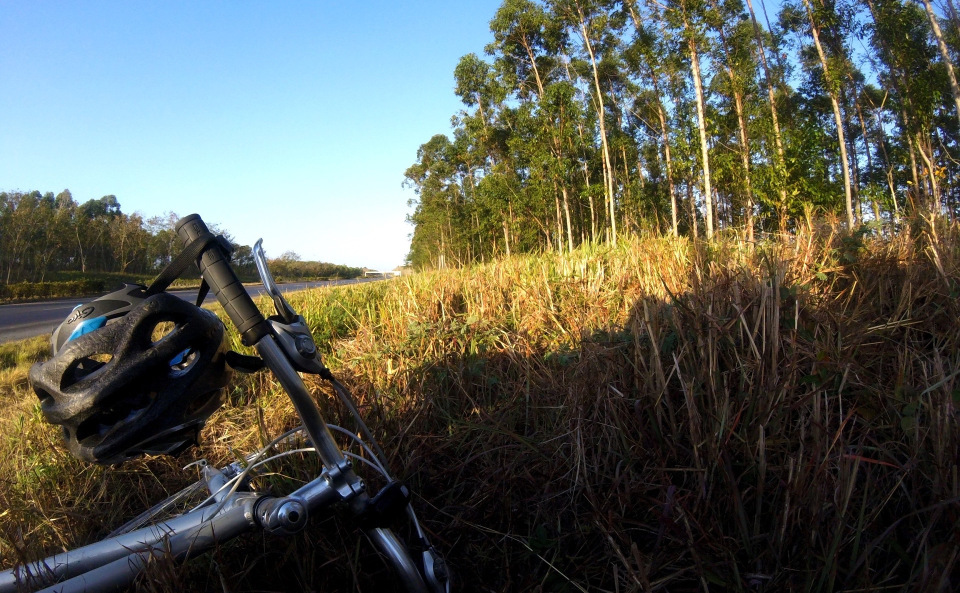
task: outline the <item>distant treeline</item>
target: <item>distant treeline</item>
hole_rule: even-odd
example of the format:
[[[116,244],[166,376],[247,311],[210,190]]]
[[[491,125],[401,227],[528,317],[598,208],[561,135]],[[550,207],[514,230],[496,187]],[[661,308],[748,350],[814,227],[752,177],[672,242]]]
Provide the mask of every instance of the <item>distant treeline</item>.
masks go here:
[[[361,277],[364,272],[362,268],[355,268],[323,262],[311,261],[301,261],[295,252],[286,252],[278,258],[269,260],[270,268],[273,275],[279,280],[312,279],[321,279],[338,278],[343,279]]]
[[[155,274],[170,262],[183,247],[173,228],[179,215],[170,213],[145,219],[140,213],[124,214],[115,195],[109,195],[78,204],[68,189],[55,195],[51,192],[0,192],[0,284],[76,279],[76,273],[121,273],[133,276]],[[288,252],[269,262],[275,275],[283,279],[352,278],[362,275],[362,269],[320,262],[302,262],[295,253]],[[229,235],[221,230],[214,230],[225,236],[234,247],[232,260],[242,278],[254,280],[257,276],[250,246],[236,244]]]

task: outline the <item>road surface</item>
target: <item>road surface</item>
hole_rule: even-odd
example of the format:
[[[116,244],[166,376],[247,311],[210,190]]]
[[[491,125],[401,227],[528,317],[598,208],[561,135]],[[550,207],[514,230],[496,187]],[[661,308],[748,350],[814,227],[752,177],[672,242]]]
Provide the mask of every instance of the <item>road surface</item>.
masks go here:
[[[39,335],[51,333],[68,315],[77,304],[90,301],[92,297],[81,297],[38,302],[0,305],[0,343],[25,339]],[[291,283],[279,285],[283,293],[309,288],[372,281],[368,279],[355,279],[351,280]],[[191,302],[195,302],[198,290],[171,290],[169,292]],[[255,297],[265,293],[261,284],[247,286],[248,292]],[[216,302],[212,293],[206,297],[205,302]]]

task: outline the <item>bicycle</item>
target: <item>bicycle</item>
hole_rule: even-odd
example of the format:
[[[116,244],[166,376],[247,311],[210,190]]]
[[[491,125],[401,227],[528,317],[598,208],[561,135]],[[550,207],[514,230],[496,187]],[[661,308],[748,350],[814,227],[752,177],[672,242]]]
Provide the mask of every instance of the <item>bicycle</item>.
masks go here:
[[[183,252],[149,288],[159,293],[190,264],[197,263],[203,283],[198,305],[209,287],[240,334],[244,344],[253,347],[261,358],[241,356],[236,365],[269,368],[291,400],[302,425],[281,435],[259,451],[219,469],[200,461],[203,478],[141,514],[98,542],[0,572],[0,593],[34,590],[64,593],[117,590],[130,586],[149,563],[161,557],[184,561],[251,530],[262,529],[275,534],[292,535],[306,528],[308,518],[344,506],[394,571],[404,590],[419,593],[450,593],[450,579],[445,562],[426,536],[411,505],[409,489],[390,475],[382,450],[363,421],[348,390],[323,366],[306,322],[283,297],[270,272],[260,240],[253,248],[254,259],[262,282],[275,307],[277,314],[265,319],[230,265],[228,244],[211,233],[199,215],[194,214],[177,221],[176,232],[185,245]],[[286,455],[315,452],[323,466],[318,476],[288,495],[276,496],[249,490],[250,478],[262,465]],[[357,423],[366,441],[349,431],[326,423],[299,373],[318,375],[331,382],[335,391]],[[383,477],[385,485],[372,495],[354,468],[353,460],[364,464]],[[404,517],[409,521],[418,553],[414,553],[388,525]],[[204,500],[189,510],[169,518],[157,519],[197,492],[207,493]],[[267,455],[279,446],[289,443],[303,432],[312,445]],[[357,443],[360,454],[341,450],[331,431],[342,433]],[[187,366],[183,352],[175,364]]]

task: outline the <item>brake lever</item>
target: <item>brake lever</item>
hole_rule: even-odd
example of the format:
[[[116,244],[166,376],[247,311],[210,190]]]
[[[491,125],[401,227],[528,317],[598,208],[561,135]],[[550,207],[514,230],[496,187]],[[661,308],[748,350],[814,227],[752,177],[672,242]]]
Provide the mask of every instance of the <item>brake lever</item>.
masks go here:
[[[297,313],[282,295],[269,269],[262,245],[262,239],[258,239],[253,248],[254,260],[263,285],[273,300],[278,316],[272,316],[267,320],[272,328],[278,344],[296,370],[307,373],[322,375],[326,370],[321,360],[311,333],[303,317]]]
[[[282,295],[276,284],[267,264],[266,257],[262,247],[262,238],[257,240],[253,248],[254,260],[263,285],[273,300],[277,312],[286,324],[292,324],[296,322],[298,318],[302,319],[294,310]]]

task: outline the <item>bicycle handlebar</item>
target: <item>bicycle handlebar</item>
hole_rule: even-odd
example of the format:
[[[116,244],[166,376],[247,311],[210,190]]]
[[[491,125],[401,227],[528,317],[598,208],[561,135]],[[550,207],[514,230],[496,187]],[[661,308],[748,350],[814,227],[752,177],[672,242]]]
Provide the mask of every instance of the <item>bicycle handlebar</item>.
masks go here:
[[[198,263],[201,275],[208,284],[223,308],[240,333],[245,345],[253,345],[270,332],[268,324],[237,276],[224,253],[218,248],[212,248],[204,251]],[[175,230],[186,246],[193,241],[210,235],[209,229],[198,214],[191,214],[181,219],[176,223]]]
[[[207,282],[240,334],[245,345],[254,346],[286,391],[303,423],[306,431],[328,471],[338,474],[342,468],[349,478],[340,484],[351,484],[352,469],[337,446],[311,396],[287,355],[271,337],[271,328],[243,286],[221,249],[214,247],[204,251],[198,264],[203,279]],[[384,554],[407,590],[426,593],[427,586],[404,546],[390,530],[375,528],[367,530],[367,535]],[[174,228],[185,245],[197,240],[212,237],[207,227],[198,214],[192,214],[178,221]],[[360,489],[351,498],[350,505],[354,513],[360,514],[364,509],[368,498],[360,481]]]

